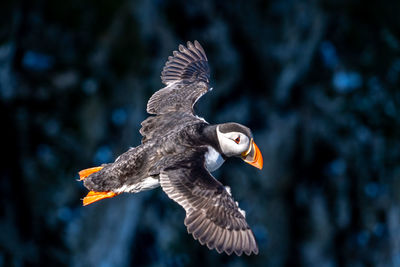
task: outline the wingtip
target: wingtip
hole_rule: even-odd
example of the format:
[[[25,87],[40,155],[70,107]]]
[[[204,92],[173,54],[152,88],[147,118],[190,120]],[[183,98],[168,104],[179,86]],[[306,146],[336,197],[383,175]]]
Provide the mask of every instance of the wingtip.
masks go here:
[[[200,44],[196,39],[193,43],[189,41],[185,45],[181,44],[178,46],[178,50],[172,51],[173,57],[169,56],[167,61],[162,71],[161,76],[161,80],[166,86],[175,81],[181,81],[192,82],[198,80],[203,81],[207,83],[209,82],[209,74],[208,61],[204,50]]]

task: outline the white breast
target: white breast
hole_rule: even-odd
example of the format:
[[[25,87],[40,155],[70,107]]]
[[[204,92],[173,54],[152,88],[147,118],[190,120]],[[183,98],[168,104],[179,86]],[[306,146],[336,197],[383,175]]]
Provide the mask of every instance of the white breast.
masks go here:
[[[205,165],[208,171],[211,172],[215,171],[216,170],[224,163],[224,159],[222,158],[221,154],[216,151],[215,149],[210,146],[208,146],[208,152],[206,152],[205,157]]]

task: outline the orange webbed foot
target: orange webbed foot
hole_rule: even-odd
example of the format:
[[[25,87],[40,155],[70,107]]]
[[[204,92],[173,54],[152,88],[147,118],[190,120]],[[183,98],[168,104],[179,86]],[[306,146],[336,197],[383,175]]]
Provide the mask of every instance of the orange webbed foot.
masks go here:
[[[93,167],[91,168],[85,169],[80,171],[79,173],[80,179],[78,180],[82,181],[83,180],[93,173],[100,171],[103,167]]]
[[[119,194],[110,191],[106,192],[100,192],[90,191],[87,195],[83,200],[83,206],[85,206],[93,203],[100,200],[107,198],[111,198],[116,196]]]

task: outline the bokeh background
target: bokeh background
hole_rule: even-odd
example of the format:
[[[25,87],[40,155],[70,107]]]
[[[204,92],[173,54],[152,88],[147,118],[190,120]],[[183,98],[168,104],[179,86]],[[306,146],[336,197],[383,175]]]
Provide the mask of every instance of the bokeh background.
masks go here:
[[[400,266],[400,16],[400,1],[316,0],[232,1],[126,0],[10,1],[4,0],[0,10],[0,98],[1,134],[0,207],[0,266],[336,266]],[[264,157],[264,169],[260,171],[236,159],[229,160],[214,174],[225,184],[231,186],[234,197],[247,212],[247,219],[257,238],[260,251],[258,256],[243,257],[221,255],[202,246],[187,233],[183,224],[184,210],[168,198],[160,188],[134,195],[123,195],[82,208],[80,199],[88,192],[77,179],[79,170],[114,160],[119,154],[140,143],[140,122],[146,118],[145,108],[148,97],[161,87],[160,73],[167,58],[180,43],[196,39],[204,46],[210,62],[213,91],[198,102],[197,112],[211,123],[234,121],[250,126]]]

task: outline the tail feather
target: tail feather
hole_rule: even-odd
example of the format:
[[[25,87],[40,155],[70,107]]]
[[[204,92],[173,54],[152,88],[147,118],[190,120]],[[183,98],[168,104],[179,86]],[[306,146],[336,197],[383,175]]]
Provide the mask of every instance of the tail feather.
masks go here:
[[[119,194],[110,191],[106,192],[98,192],[90,191],[87,195],[83,200],[83,206],[85,206],[93,203],[100,200],[107,198],[111,198],[116,196]]]
[[[83,180],[93,173],[100,171],[103,167],[99,166],[101,167],[94,167],[82,170],[79,173],[80,179],[78,180],[82,181]]]

